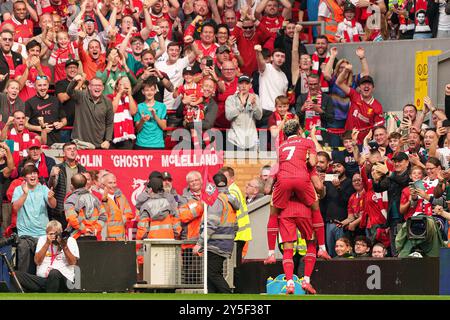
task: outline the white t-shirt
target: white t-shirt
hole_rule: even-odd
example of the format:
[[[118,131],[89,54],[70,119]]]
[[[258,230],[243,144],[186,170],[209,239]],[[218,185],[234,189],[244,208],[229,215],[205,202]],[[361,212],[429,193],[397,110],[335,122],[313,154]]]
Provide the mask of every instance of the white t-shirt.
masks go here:
[[[282,95],[286,95],[288,87],[288,80],[285,74],[281,69],[277,70],[270,64],[266,63],[266,67],[263,73],[260,73],[259,80],[259,92],[261,104],[263,110],[274,111],[275,107],[275,100],[278,96]]]
[[[449,162],[450,152],[450,148],[438,148],[437,151],[439,156],[438,157],[442,165],[443,169],[448,170],[446,169],[449,169],[450,160]]]
[[[326,2],[321,1],[318,10],[318,16],[321,17],[330,18],[331,16],[331,12],[328,8],[328,6],[324,3]]]
[[[168,76],[175,89],[180,86],[183,82],[183,77],[182,75],[183,69],[189,66],[189,59],[186,55],[186,57],[178,59],[177,62],[171,65],[168,65],[167,62],[156,62],[155,67],[161,71],[165,72]],[[174,110],[174,104],[175,100],[173,97],[173,93],[166,90],[164,92],[164,97],[163,102],[166,106],[168,110]]]
[[[446,1],[444,0],[440,0],[439,3],[439,15],[438,30],[446,31],[450,31],[450,15],[448,15],[445,13]]]
[[[40,277],[47,278],[49,273],[53,268],[61,272],[68,280],[73,282],[75,274],[74,273],[75,265],[69,265],[65,255],[63,251],[58,251],[58,246],[50,245],[44,258],[43,262],[37,266],[37,270],[36,275]],[[77,243],[75,239],[71,237],[68,237],[67,245],[72,254],[77,258],[79,258],[79,251]],[[47,235],[39,237],[39,239],[36,248],[36,253],[40,251],[46,243],[47,239]]]

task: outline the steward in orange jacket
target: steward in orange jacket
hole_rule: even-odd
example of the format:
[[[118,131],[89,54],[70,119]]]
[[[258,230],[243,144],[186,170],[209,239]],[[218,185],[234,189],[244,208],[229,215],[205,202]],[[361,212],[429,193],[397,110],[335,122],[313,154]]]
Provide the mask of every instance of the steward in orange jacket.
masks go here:
[[[87,236],[98,237],[101,233],[101,231],[105,224],[107,219],[104,208],[98,199],[88,191],[85,187],[87,180],[82,174],[77,174],[72,177],[71,182],[75,190],[68,196],[64,202],[64,209],[69,228],[71,229],[71,236],[76,239]]]
[[[149,184],[147,199],[143,204],[139,204],[139,219],[136,236],[136,240],[151,239],[180,239],[181,227],[176,209],[165,196],[162,186],[162,180],[158,178],[151,178]],[[138,244],[137,246],[138,264],[143,264],[143,256],[142,245]]]
[[[127,199],[120,189],[117,188],[117,180],[114,174],[108,173],[102,177],[102,182],[104,186],[104,192],[102,198],[103,205],[104,205],[107,217],[106,232],[106,240],[113,241],[125,241],[126,239],[125,232],[126,234],[126,223],[135,218],[135,214],[131,209],[130,205]]]
[[[102,200],[106,213],[107,217],[106,230],[106,240],[113,241],[125,241],[126,239],[125,235],[126,231],[125,224],[135,218],[135,213],[131,209],[130,205],[127,199],[123,193],[117,188],[111,198],[107,195],[106,202]]]
[[[325,23],[325,35],[330,43],[336,43],[337,41],[335,36],[337,31],[337,27],[340,22],[344,21],[343,6],[339,4],[345,1],[337,0],[321,0],[320,4],[321,3],[325,3],[330,13],[331,13],[329,17],[321,17]]]
[[[185,189],[182,196],[186,202],[186,203],[178,207],[179,216],[182,226],[181,240],[184,240],[196,242],[198,240],[200,232],[200,226],[202,222],[203,213],[204,209],[204,203],[200,200],[200,196],[193,193],[188,189]],[[194,247],[195,243],[191,244],[183,244],[182,247],[183,249],[190,248]]]

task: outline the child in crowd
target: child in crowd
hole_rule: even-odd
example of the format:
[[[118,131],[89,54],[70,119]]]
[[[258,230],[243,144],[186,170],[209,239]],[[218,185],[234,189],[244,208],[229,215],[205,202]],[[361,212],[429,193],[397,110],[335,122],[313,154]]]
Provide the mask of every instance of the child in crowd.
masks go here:
[[[194,82],[194,70],[190,67],[186,67],[183,71],[184,84],[179,87],[177,91],[173,95],[175,99],[180,95],[182,100],[189,96],[195,95],[195,100],[185,103],[185,107],[183,112],[184,118],[183,125],[186,126],[186,124],[195,121],[200,121],[204,119],[204,113],[203,98],[201,89],[199,85]]]
[[[268,120],[268,126],[270,130],[271,136],[275,139],[275,143],[276,149],[274,150],[278,150],[278,147],[286,138],[282,130],[286,121],[293,119],[297,116],[296,115],[288,111],[289,107],[289,101],[288,97],[284,96],[278,96],[275,100],[275,111],[271,115]]]
[[[394,152],[388,154],[387,156],[390,160],[392,157],[397,151],[401,151],[403,150],[400,150],[401,144],[401,139],[402,137],[400,133],[398,132],[391,132],[393,133],[389,134],[388,140],[390,149]]]
[[[335,251],[337,255],[338,256],[334,257],[335,259],[342,258],[354,258],[353,254],[352,253],[352,247],[349,239],[345,237],[341,237],[336,241],[335,246]]]
[[[164,143],[163,130],[165,130],[167,126],[166,116],[167,112],[166,106],[162,103],[155,100],[155,95],[157,91],[157,84],[153,81],[145,81],[142,88],[142,92],[145,97],[145,102],[139,103],[137,113],[134,115],[135,129],[137,133],[137,137],[135,149],[145,150],[146,149],[164,149],[165,145]]]
[[[363,39],[365,35],[362,25],[356,21],[355,12],[356,8],[351,2],[347,2],[344,6],[344,20],[338,24],[336,35],[336,40],[339,42],[343,42],[347,43],[352,42],[360,42],[362,37]]]
[[[416,189],[416,182],[419,184],[425,176],[425,172],[423,168],[418,166],[414,166],[411,170],[410,177],[412,182],[411,182],[410,186],[403,188],[401,195],[400,206],[400,213],[402,214],[405,221],[412,216],[415,212],[416,207],[418,201],[415,202],[413,201],[411,192]],[[422,203],[423,199],[420,199],[421,204]]]
[[[383,258],[385,257],[387,253],[387,251],[386,247],[383,245],[384,244],[379,242],[374,245],[372,249],[372,255],[370,255],[374,258]]]
[[[56,36],[56,40],[57,46],[53,43],[49,42],[47,38],[44,38],[43,41],[52,52],[49,59],[49,65],[54,66],[54,79],[55,83],[66,78],[65,64],[67,60],[72,59],[78,59],[78,43],[74,41],[70,41],[67,31],[59,31]]]
[[[369,240],[364,236],[359,236],[355,237],[354,249],[355,257],[357,258],[366,257],[370,257],[371,245]]]

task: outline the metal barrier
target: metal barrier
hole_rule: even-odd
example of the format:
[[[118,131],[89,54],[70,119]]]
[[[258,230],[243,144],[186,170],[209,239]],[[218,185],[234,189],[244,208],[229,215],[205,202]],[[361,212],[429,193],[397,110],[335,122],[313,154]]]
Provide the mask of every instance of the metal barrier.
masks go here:
[[[299,22],[300,25],[309,27],[320,26],[321,34],[325,34],[325,21],[306,21],[302,22]]]
[[[203,281],[204,263],[204,258],[194,255],[191,248],[186,248],[186,245],[192,245],[196,243],[191,241],[165,240],[155,239],[143,239],[144,258],[143,279],[146,283],[143,284],[139,283],[134,286],[135,289],[202,289],[204,285]],[[231,258],[224,260],[224,277],[231,288],[235,288],[233,282],[236,252],[235,246]]]

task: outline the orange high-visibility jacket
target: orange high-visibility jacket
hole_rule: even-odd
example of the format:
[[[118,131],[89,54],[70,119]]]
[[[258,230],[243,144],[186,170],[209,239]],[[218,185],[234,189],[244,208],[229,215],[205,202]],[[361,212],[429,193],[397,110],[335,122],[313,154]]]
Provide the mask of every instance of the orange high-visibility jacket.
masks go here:
[[[199,237],[200,230],[200,226],[202,222],[204,207],[203,202],[195,199],[190,199],[186,204],[182,205],[178,208],[179,218],[182,224],[183,229],[182,234],[182,240],[197,241]],[[195,244],[186,244],[181,246],[183,248],[191,248],[195,246]]]
[[[95,236],[101,233],[101,231],[105,224],[107,219],[104,207],[103,207],[98,199],[87,190],[83,188],[80,188],[71,193],[66,199],[64,203],[65,216],[69,226],[72,228],[71,235],[76,239],[84,235],[93,235]]]
[[[343,8],[338,5],[336,1],[337,0],[321,0],[324,2],[331,13],[331,15],[329,18],[323,17],[325,22],[325,35],[330,43],[336,43],[337,41],[335,37],[337,30],[337,28],[338,24],[344,20],[343,12]]]
[[[108,201],[104,204],[106,212],[107,218],[107,225],[106,223],[107,233],[106,240],[117,241],[125,241],[125,228],[126,222],[130,221],[135,218],[135,213],[131,209],[130,205],[124,194],[120,190],[116,190],[114,194],[114,200],[108,197]]]

